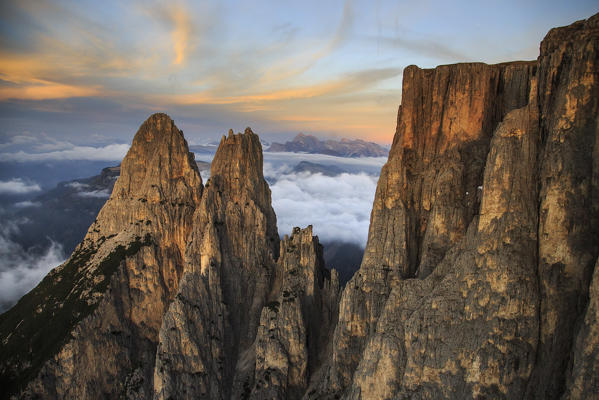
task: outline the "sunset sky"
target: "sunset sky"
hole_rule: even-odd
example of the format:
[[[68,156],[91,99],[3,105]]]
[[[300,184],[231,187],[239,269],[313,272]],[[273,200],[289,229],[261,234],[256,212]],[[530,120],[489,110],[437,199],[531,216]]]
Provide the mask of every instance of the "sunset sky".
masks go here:
[[[463,61],[497,62],[537,58],[540,41],[549,29],[586,18],[599,11],[596,0],[580,1],[475,1],[261,1],[59,1],[3,0],[0,5],[0,145],[24,137],[40,137],[91,145],[129,142],[140,123],[152,112],[163,111],[171,115],[192,143],[220,136],[230,128],[240,131],[248,125],[268,140],[284,139],[301,132],[325,136],[354,137],[385,143],[392,142],[397,107],[401,100],[402,69],[411,64],[427,67]]]

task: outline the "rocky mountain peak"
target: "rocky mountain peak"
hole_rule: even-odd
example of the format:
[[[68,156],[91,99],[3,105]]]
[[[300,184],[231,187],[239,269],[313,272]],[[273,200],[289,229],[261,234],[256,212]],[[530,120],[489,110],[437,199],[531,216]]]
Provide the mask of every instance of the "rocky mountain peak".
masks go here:
[[[115,184],[111,196],[88,231],[85,241],[89,243],[99,240],[103,236],[108,236],[126,231],[133,231],[135,235],[143,237],[147,233],[167,239],[170,244],[175,244],[179,247],[181,255],[184,250],[186,237],[189,233],[189,226],[188,222],[171,225],[170,221],[190,217],[199,203],[203,189],[202,180],[193,153],[190,152],[182,131],[178,129],[174,122],[166,113],[155,113],[143,122],[134,137],[131,146],[120,167],[120,175]],[[155,220],[161,220],[169,225],[170,229],[165,229]]]
[[[23,377],[40,373],[40,378],[31,386],[45,391],[45,397],[54,398],[66,397],[79,398],[105,397],[105,393],[115,390],[113,382],[120,381],[120,390],[125,391],[125,378],[129,373],[146,382],[151,382],[159,330],[163,314],[176,292],[183,269],[184,253],[191,230],[193,215],[202,195],[202,182],[194,159],[181,132],[167,114],[154,114],[141,125],[120,168],[120,175],[109,198],[90,227],[83,241],[67,261],[55,269],[17,305],[3,315],[0,332],[3,338],[11,333],[12,340],[5,342],[0,367],[7,392],[22,391],[26,382]],[[32,315],[25,325],[20,323],[22,315]],[[65,369],[65,365],[73,361],[74,353],[77,357],[74,367]],[[139,389],[142,396],[148,396],[148,385]],[[63,377],[61,381],[44,379],[54,375]],[[46,326],[51,323],[53,328],[46,333]]]
[[[595,14],[595,15],[585,20],[581,20],[567,26],[552,28],[547,34],[541,43],[540,49],[541,55],[545,54],[549,54],[561,47],[565,44],[575,42],[581,43],[586,40],[591,39],[599,33],[599,14]]]
[[[217,150],[211,166],[211,176],[225,176],[231,181],[244,182],[248,183],[263,179],[263,164],[262,147],[258,136],[248,126],[243,133],[234,134],[233,130],[229,130],[228,136],[223,136]]]
[[[196,188],[196,203],[201,193],[201,178],[195,162],[193,153],[189,152],[188,144],[183,136],[183,132],[178,129],[171,118],[165,113],[156,113],[151,116],[141,125],[134,138],[131,147],[121,165],[121,176],[113,192],[113,197],[122,198],[130,197],[133,193],[148,194],[155,200],[160,200],[158,190],[151,190],[151,188],[160,188],[163,193],[178,192],[177,186],[183,181]]]

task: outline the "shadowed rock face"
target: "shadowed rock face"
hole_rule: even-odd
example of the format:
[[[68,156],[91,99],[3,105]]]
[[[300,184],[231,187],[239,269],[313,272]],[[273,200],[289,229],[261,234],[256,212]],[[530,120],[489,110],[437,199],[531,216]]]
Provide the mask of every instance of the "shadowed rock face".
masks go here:
[[[540,286],[541,325],[538,361],[529,390],[537,399],[545,398],[563,390],[568,371],[571,367],[571,350],[575,332],[579,329],[589,293],[589,284],[599,249],[599,126],[599,14],[586,21],[580,21],[570,26],[551,30],[541,44],[541,54],[539,58],[539,108],[541,112],[540,127],[544,146],[540,154],[539,182],[540,186],[539,207],[539,257],[538,274]],[[595,388],[595,395],[599,396],[599,384]]]
[[[249,396],[253,399],[278,398],[300,399],[308,386],[309,379],[323,361],[336,319],[339,288],[338,276],[336,270],[328,271],[324,266],[322,250],[317,237],[312,236],[312,225],[304,229],[294,228],[291,238],[286,236],[281,243],[281,255],[277,264],[277,278],[270,297],[272,299],[262,311],[255,347],[256,355],[256,368],[253,386]]]
[[[340,295],[338,274],[325,269],[320,245],[311,228],[296,228],[280,242],[269,189],[262,172],[261,142],[251,130],[223,137],[211,167],[211,177],[204,187],[182,134],[166,114],[152,115],[137,132],[112,195],[72,256],[0,319],[1,355],[0,368],[4,398],[14,394],[24,398],[126,398],[287,399],[599,398],[598,334],[599,162],[599,15],[566,27],[552,30],[543,41],[538,61],[497,64],[459,64],[424,70],[411,66],[404,71],[403,94],[393,146],[381,174],[373,206],[369,236],[361,266]]]
[[[338,281],[332,283],[322,261],[322,251],[310,228],[302,232],[298,231],[281,245],[279,258],[279,242],[274,211],[271,206],[270,192],[262,173],[262,153],[259,138],[248,127],[244,134],[235,135],[231,132],[221,142],[212,164],[211,177],[207,183],[201,203],[194,217],[197,221],[186,254],[187,263],[178,294],[163,319],[154,378],[155,398],[179,397],[182,393],[192,398],[237,398],[251,396],[255,398],[274,393],[283,397],[299,398],[307,385],[309,374],[320,362],[319,353],[327,343],[336,313]]]

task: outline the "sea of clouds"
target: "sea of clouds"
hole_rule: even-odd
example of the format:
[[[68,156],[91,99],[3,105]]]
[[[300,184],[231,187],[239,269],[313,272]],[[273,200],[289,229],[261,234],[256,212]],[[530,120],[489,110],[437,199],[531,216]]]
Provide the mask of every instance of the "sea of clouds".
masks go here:
[[[314,234],[319,236],[321,242],[348,242],[364,247],[367,239],[370,215],[379,174],[387,158],[344,158],[318,154],[274,153],[264,152],[264,176],[269,183],[272,194],[272,204],[277,216],[278,231],[281,236],[291,233],[293,227],[298,226],[302,228],[312,224]],[[48,239],[46,247],[35,251],[25,251],[20,244],[10,238],[26,220],[11,220],[0,212],[0,312],[14,304],[21,296],[33,288],[50,270],[63,262],[66,256],[61,245]],[[11,157],[6,153],[0,155],[0,159],[22,162],[76,157],[97,160],[105,157],[111,160],[125,155],[127,146],[116,145],[93,150],[87,149],[82,152],[79,146],[42,153],[25,155],[18,153]],[[40,185],[30,180],[15,178],[7,181],[0,181],[0,195],[10,195],[27,193],[38,194],[41,190]],[[302,161],[339,168],[347,172],[334,176],[326,176],[320,173],[295,172],[294,167]],[[93,190],[87,185],[74,182],[68,184],[78,191],[78,195],[85,197],[109,197],[109,192],[101,190]],[[18,208],[40,206],[32,199],[13,204]],[[210,156],[202,155],[202,161],[212,161]],[[206,171],[201,174],[205,182],[210,172]]]
[[[281,176],[271,187],[273,206],[277,216],[279,235],[290,234],[294,226],[305,227],[312,224],[314,234],[318,235],[322,242],[333,241],[349,242],[364,246],[367,239],[370,214],[377,182],[377,177],[363,173],[354,174],[344,173],[334,177],[303,172],[290,174]]]
[[[277,216],[277,224],[280,235],[290,234],[293,227],[298,226],[302,228],[312,224],[314,234],[319,236],[320,242],[340,241],[354,243],[364,248],[367,240],[370,216],[380,170],[386,161],[385,157],[371,158],[345,158],[315,154],[281,153],[265,153],[264,174],[271,187],[273,207]],[[319,173],[293,172],[293,168],[301,161],[307,161],[325,166],[329,165],[341,168],[347,172],[334,176],[326,176]]]
[[[43,135],[38,137],[27,135],[12,136],[9,141],[0,144],[0,162],[31,162],[77,160],[98,161],[120,161],[126,154],[130,146],[129,144],[110,144],[97,146],[81,145],[74,144],[68,141],[57,140],[53,138]]]

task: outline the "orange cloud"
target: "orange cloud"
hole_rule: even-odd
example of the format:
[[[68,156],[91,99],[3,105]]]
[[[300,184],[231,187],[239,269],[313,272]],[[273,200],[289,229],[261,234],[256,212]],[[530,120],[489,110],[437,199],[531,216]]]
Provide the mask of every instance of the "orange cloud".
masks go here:
[[[388,69],[377,69],[361,71],[343,77],[333,81],[329,81],[307,86],[303,86],[281,89],[277,89],[256,94],[241,95],[233,96],[220,95],[220,91],[212,91],[208,90],[199,93],[176,95],[171,96],[171,100],[176,104],[186,105],[201,104],[259,104],[267,102],[277,102],[301,99],[307,99],[320,98],[326,96],[356,93],[368,88],[374,83],[397,76],[402,70],[389,67]]]
[[[399,91],[372,89],[373,84],[395,77],[400,73],[400,69],[376,69],[355,72],[335,80],[306,86],[299,86],[255,93],[232,95],[222,94],[226,91],[215,89],[210,89],[197,93],[185,94],[156,98],[157,102],[186,106],[203,105],[214,105],[226,107],[231,111],[253,113],[257,117],[276,122],[281,129],[308,132],[321,132],[347,137],[356,137],[383,142],[391,142],[395,129],[395,115],[399,101]]]
[[[343,88],[345,83],[340,82],[329,82],[311,86],[277,90],[269,92],[251,95],[227,96],[222,97],[215,95],[201,93],[197,94],[178,95],[174,96],[174,101],[179,104],[183,105],[202,104],[226,104],[249,103],[256,103],[298,99],[304,99],[322,96]]]
[[[189,12],[181,7],[173,7],[170,12],[170,19],[173,25],[173,29],[171,35],[175,57],[173,64],[177,65],[181,65],[184,61],[186,57],[189,45],[189,40],[192,33],[192,22],[189,16]]]
[[[21,57],[1,52],[0,55],[0,79],[14,83],[21,83],[29,81],[42,72],[43,66],[45,63],[41,62],[42,60],[31,57]]]
[[[57,99],[79,97],[95,96],[100,94],[99,87],[93,86],[76,86],[50,82],[41,81],[38,83],[20,84],[20,85],[8,87],[0,87],[0,100],[14,99],[29,100],[36,100]]]

